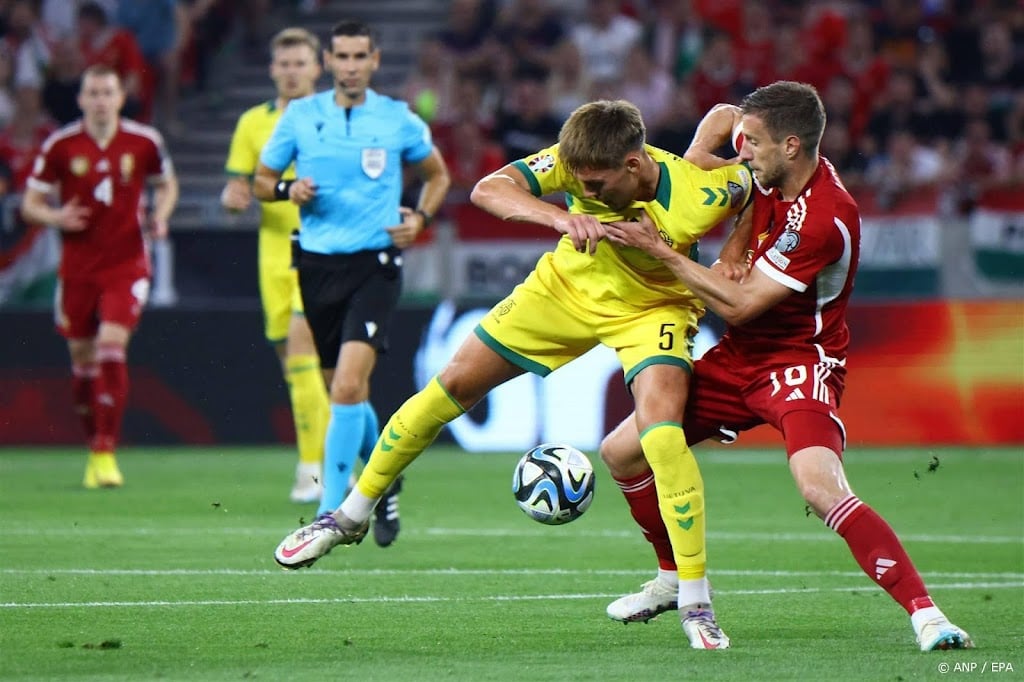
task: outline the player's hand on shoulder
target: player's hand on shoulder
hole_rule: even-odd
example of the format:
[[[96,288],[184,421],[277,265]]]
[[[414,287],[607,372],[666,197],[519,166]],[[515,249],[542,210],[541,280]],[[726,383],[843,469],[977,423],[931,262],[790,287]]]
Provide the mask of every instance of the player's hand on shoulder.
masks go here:
[[[616,244],[638,248],[656,257],[667,249],[671,253],[671,248],[664,240],[647,212],[643,211],[637,220],[631,221],[616,221],[606,225],[609,239]]]
[[[289,188],[289,199],[296,205],[302,206],[312,200],[316,195],[317,187],[312,178],[307,177],[296,179]]]
[[[70,232],[79,232],[85,230],[88,226],[88,219],[91,213],[91,209],[81,204],[77,197],[72,197],[69,201],[61,206],[58,212],[59,217],[58,222],[58,227],[62,230]]]
[[[565,213],[563,217],[556,219],[553,226],[557,231],[570,237],[576,250],[581,253],[588,252],[592,255],[596,252],[598,242],[607,236],[606,226],[598,221],[594,216],[579,214]]]

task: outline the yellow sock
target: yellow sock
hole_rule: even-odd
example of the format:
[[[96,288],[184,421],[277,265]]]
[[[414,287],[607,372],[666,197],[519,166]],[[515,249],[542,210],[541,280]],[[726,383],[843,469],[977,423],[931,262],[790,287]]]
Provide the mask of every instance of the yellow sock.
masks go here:
[[[318,356],[313,355],[295,355],[286,357],[286,376],[295,428],[300,463],[321,463],[323,459],[325,433],[329,418],[329,405],[327,392],[320,369]]]
[[[433,441],[444,426],[462,414],[465,410],[448,393],[434,376],[424,389],[407,400],[386,423],[357,484],[358,490],[370,499],[379,498],[406,466],[419,455]]]
[[[702,478],[695,457],[687,445],[684,433],[680,424],[672,422],[661,422],[648,427],[641,435],[640,440],[646,458],[654,473],[661,514],[667,528],[681,581],[704,578],[706,568],[704,489]]]

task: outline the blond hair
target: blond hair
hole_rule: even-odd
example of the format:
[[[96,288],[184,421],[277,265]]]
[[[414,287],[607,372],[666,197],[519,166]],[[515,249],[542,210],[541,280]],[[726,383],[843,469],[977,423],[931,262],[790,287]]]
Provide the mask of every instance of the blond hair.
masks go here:
[[[599,100],[584,104],[575,110],[564,123],[559,134],[559,157],[572,173],[582,169],[601,170],[619,168],[628,153],[642,149],[646,138],[646,129],[639,109],[630,102],[623,100]]]
[[[321,45],[319,38],[308,30],[298,27],[288,27],[275,34],[270,43],[271,53],[280,48],[287,48],[302,45],[309,46],[315,55],[319,55]]]

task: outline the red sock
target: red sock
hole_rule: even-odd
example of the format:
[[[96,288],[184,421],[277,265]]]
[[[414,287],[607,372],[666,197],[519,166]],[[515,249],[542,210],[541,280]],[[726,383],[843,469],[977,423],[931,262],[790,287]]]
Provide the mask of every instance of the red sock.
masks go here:
[[[74,409],[80,420],[86,435],[87,442],[91,442],[95,435],[96,430],[94,406],[95,398],[95,380],[98,374],[98,367],[93,363],[87,364],[72,364],[72,397]]]
[[[659,507],[653,472],[648,470],[639,476],[628,479],[614,479],[622,491],[631,511],[632,516],[642,530],[646,539],[651,543],[658,558],[659,568],[672,571],[677,569],[668,533],[663,521]]]
[[[861,568],[895,600],[911,614],[916,610],[934,605],[920,576],[893,530],[875,511],[852,494],[835,505],[826,515],[824,523],[843,537]]]
[[[92,450],[99,452],[114,452],[119,438],[128,390],[128,380],[125,359],[125,350],[122,346],[111,344],[97,346],[97,360],[99,364],[99,376],[96,385],[95,414],[96,432],[93,441]]]

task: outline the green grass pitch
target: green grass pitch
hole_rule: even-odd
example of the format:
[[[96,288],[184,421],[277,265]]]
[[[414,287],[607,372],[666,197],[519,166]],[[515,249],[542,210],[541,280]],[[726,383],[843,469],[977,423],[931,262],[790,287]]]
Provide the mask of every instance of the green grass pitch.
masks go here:
[[[515,507],[510,486],[515,454],[472,455],[439,445],[411,465],[402,499],[403,532],[395,546],[381,550],[369,538],[359,547],[337,549],[311,569],[292,573],[278,570],[271,554],[279,540],[316,509],[287,502],[294,462],[290,449],[126,449],[119,458],[128,483],[122,490],[81,490],[84,454],[66,449],[0,449],[0,679],[175,680],[506,680],[574,682],[578,680],[861,680],[961,679],[995,671],[1008,680],[1024,677],[1024,454],[1018,449],[853,450],[847,454],[848,472],[856,492],[885,516],[902,537],[938,604],[976,639],[976,651],[919,653],[906,614],[858,570],[843,542],[805,511],[780,452],[715,449],[700,453],[709,513],[709,566],[720,623],[733,640],[732,650],[690,651],[674,614],[626,627],[605,617],[605,605],[653,576],[653,555],[633,525],[624,501],[599,462],[596,502],[581,520],[553,528],[534,523]]]

